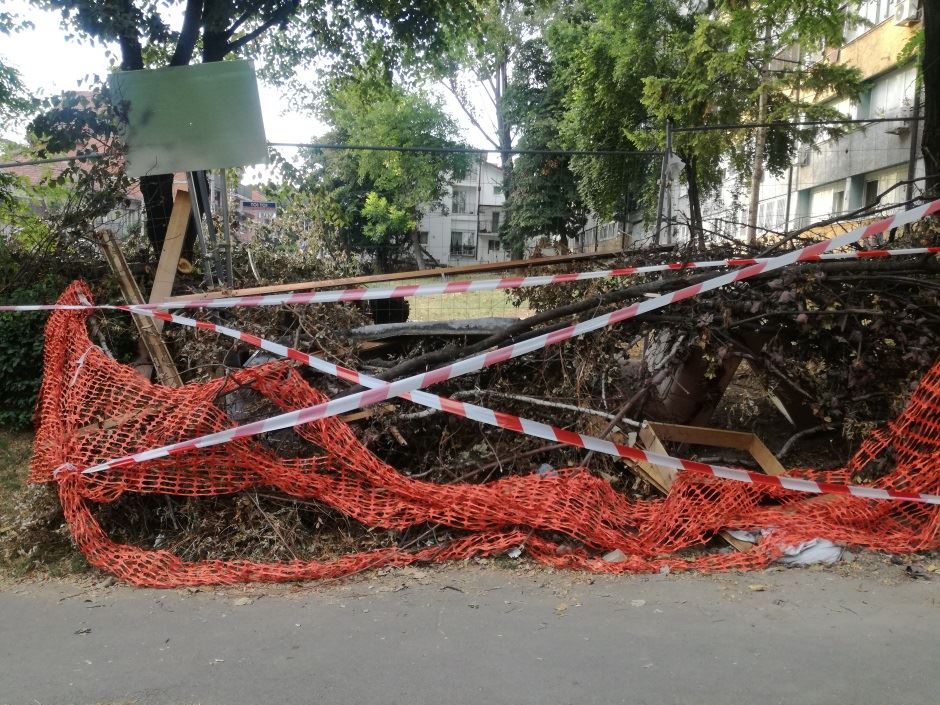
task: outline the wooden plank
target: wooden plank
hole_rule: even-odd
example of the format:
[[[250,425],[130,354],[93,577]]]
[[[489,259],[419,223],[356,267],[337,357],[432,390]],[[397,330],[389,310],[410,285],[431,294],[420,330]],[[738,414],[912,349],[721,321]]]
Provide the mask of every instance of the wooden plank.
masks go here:
[[[650,422],[649,426],[660,440],[668,442],[684,443],[741,450],[749,450],[755,437],[752,433],[730,431],[721,429],[654,422]]]
[[[141,339],[154,366],[159,380],[165,385],[173,387],[182,387],[182,382],[180,376],[159,331],[154,324],[154,319],[144,316],[132,315]],[[128,304],[140,304],[144,303],[140,290],[129,269],[119,245],[110,230],[101,229],[97,233],[103,252],[112,270],[117,278],[123,295]]]
[[[645,478],[662,492],[667,495],[677,474],[677,470],[662,467],[638,460],[635,464]],[[669,455],[649,423],[642,426],[638,434],[638,438],[644,448],[652,452]]]
[[[781,475],[786,471],[765,445],[753,433],[737,432],[718,429],[652,422],[647,422],[640,430],[638,438],[645,449],[654,452],[669,455],[662,441],[677,442],[747,451],[767,475]],[[628,464],[642,477],[665,494],[669,491],[677,473],[675,470],[643,462],[632,462]],[[735,538],[726,530],[720,530],[719,536],[738,551],[745,552],[753,550],[755,544]],[[715,482],[714,478],[703,477],[697,480],[704,483]]]
[[[249,296],[321,289],[335,287],[349,287],[363,284],[389,282],[410,279],[437,278],[463,274],[505,271],[567,263],[585,260],[622,256],[624,252],[609,252],[566,255],[460,266],[370,275],[257,287],[228,291],[210,292],[172,297],[167,300],[198,300],[234,296]]]
[[[188,191],[178,190],[175,197],[168,226],[149,299],[150,303],[165,301],[171,295],[176,276],[191,211],[190,197]],[[162,331],[164,321],[154,320],[156,330]]]
[[[774,476],[784,475],[786,470],[775,456],[757,436],[753,436],[752,444],[746,449],[766,474]]]

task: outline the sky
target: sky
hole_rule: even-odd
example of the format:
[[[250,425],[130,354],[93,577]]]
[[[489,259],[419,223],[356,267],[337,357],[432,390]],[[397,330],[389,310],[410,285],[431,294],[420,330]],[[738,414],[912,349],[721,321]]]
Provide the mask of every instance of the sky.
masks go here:
[[[47,97],[66,90],[78,90],[90,86],[85,81],[96,74],[103,77],[110,71],[104,46],[66,40],[59,13],[39,9],[22,0],[8,0],[3,3],[3,9],[31,22],[34,28],[3,37],[0,43],[0,59],[18,70],[27,89],[35,95]],[[307,142],[324,133],[326,127],[314,117],[291,108],[288,98],[283,90],[259,81],[259,92],[266,135],[269,142]],[[472,125],[446,90],[438,89],[437,93],[463,130],[465,139],[477,148],[490,146]],[[0,125],[0,137],[22,142],[25,125]],[[266,176],[264,169],[249,170],[248,179],[255,180]],[[115,45],[111,50],[119,54]]]

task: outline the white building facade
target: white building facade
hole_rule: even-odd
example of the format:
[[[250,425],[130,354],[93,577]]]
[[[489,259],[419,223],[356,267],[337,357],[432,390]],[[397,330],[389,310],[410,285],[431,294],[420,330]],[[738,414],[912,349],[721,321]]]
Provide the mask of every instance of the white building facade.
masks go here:
[[[440,266],[455,266],[467,264],[504,261],[509,259],[509,253],[500,242],[498,234],[503,220],[505,199],[502,189],[503,181],[502,168],[488,162],[478,162],[472,166],[464,177],[450,186],[444,200],[444,209],[427,207],[419,225],[419,239],[426,253]]]

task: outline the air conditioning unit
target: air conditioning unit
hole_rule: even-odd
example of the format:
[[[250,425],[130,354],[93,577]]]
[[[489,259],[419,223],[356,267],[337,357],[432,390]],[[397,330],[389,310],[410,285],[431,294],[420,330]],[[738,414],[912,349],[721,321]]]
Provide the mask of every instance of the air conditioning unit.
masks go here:
[[[895,24],[899,26],[909,26],[917,23],[920,19],[919,0],[898,0],[895,10]]]

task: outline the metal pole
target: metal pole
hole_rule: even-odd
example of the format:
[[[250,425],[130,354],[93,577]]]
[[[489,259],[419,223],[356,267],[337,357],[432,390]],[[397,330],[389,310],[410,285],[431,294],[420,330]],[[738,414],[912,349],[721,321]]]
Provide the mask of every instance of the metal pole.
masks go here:
[[[190,200],[192,212],[196,225],[197,240],[205,270],[204,277],[204,284],[207,288],[211,288],[214,282],[212,265],[207,246],[202,218],[199,208],[195,182],[192,172],[187,172],[187,183],[189,192],[191,197]]]
[[[223,280],[223,268],[221,259],[219,254],[218,241],[212,216],[210,196],[208,191],[207,184],[206,172],[202,172],[202,176],[195,178],[201,199],[204,205],[204,212],[208,236],[208,244],[210,252],[219,283],[221,284]]]
[[[228,289],[234,289],[233,258],[233,244],[228,204],[227,180],[226,178],[225,169],[220,169],[220,184],[221,188],[220,203],[221,213],[226,246],[226,263],[227,283]]]
[[[672,123],[671,119],[667,119],[665,128],[666,130],[666,148],[663,154],[663,160],[661,170],[658,199],[656,225],[654,232],[654,244],[659,245],[662,225],[666,183],[667,167],[670,157],[672,141]]]
[[[914,180],[916,177],[916,168],[920,123],[915,118],[912,122],[910,137],[911,140],[908,167],[906,193],[905,197],[908,204],[913,200],[914,190]],[[915,94],[913,110],[913,114],[915,117],[919,115],[921,107],[921,91],[919,87],[915,87]]]
[[[480,257],[480,244],[479,239],[480,225],[481,193],[481,183],[484,157],[482,154],[478,166],[477,193],[475,211],[476,215],[475,232],[475,240],[476,256],[479,261]]]

